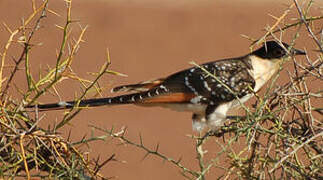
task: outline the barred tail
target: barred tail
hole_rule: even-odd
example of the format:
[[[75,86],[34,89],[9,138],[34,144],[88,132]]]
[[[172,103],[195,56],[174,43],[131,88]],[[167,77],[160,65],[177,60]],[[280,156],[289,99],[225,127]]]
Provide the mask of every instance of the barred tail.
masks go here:
[[[26,106],[26,108],[32,108],[36,107],[42,110],[50,110],[69,109],[75,106],[80,107],[91,107],[107,105],[133,104],[140,105],[147,105],[151,104],[151,105],[163,103],[181,103],[188,102],[196,96],[192,92],[187,93],[181,92],[171,92],[170,89],[163,85],[158,86],[147,91],[136,93],[123,95],[119,96],[104,98],[89,99],[81,100],[77,105],[77,101],[64,101],[56,103],[45,104],[35,105]]]
[[[136,93],[118,96],[114,97],[102,98],[98,98],[81,100],[77,106],[78,107],[92,107],[108,105],[132,104],[137,104],[144,103],[145,100],[151,98],[158,91],[154,91],[154,93],[150,91],[145,91],[147,92]],[[52,110],[69,109],[75,106],[76,106],[77,101],[60,101],[62,102],[46,104],[32,105],[27,106],[24,108],[34,108],[37,106],[38,109],[48,110]]]
[[[81,100],[77,106],[78,107],[92,107],[108,105],[128,104],[133,103],[133,102],[128,101],[131,100],[131,96],[130,95],[124,95],[122,96],[120,96],[108,98],[98,98]],[[45,104],[31,105],[25,107],[28,108],[34,108],[37,106],[38,109],[47,110],[54,110],[69,109],[75,106],[76,106],[77,101],[59,101],[61,102]],[[129,97],[129,96],[130,96],[130,100]]]

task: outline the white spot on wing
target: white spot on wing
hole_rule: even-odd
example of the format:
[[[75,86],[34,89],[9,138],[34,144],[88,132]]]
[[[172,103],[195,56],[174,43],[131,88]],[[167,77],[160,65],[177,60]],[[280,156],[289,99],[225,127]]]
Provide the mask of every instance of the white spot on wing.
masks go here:
[[[193,98],[189,101],[194,104],[198,104],[200,102],[201,98],[201,96],[197,96]]]
[[[158,86],[160,87],[160,89],[164,90],[166,92],[170,91],[163,85]]]
[[[57,103],[59,107],[60,106],[63,107],[70,106],[74,106],[72,104],[68,103],[65,101],[61,101]]]
[[[213,90],[209,87],[209,86],[207,82],[208,81],[203,81],[204,87],[209,91]]]
[[[226,98],[225,95],[222,94],[220,95],[223,100]]]
[[[190,86],[188,79],[187,75],[186,77],[185,75],[184,82],[186,86]]]
[[[185,85],[196,95],[198,95],[198,93],[194,87],[192,86],[191,85],[187,76],[185,76],[184,81]]]

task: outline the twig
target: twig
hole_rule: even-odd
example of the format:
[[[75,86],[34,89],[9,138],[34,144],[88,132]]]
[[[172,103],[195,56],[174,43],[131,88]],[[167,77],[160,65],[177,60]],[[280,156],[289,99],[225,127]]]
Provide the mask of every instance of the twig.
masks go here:
[[[30,179],[30,175],[28,166],[25,153],[24,148],[23,142],[24,136],[24,134],[21,134],[19,143],[20,147],[23,160],[24,164],[25,170],[27,177],[28,180]]]
[[[323,52],[323,48],[320,42],[317,38],[312,31],[312,29],[310,28],[308,23],[302,12],[302,11],[297,1],[298,0],[293,0],[297,9],[298,12],[303,23],[305,24],[306,28],[310,35],[313,39],[317,45],[321,52],[322,54]]]
[[[182,169],[183,172],[186,172],[190,174],[194,177],[199,177],[200,175],[194,171],[187,168],[183,166],[180,162],[181,158],[177,161],[172,158],[170,158],[165,155],[158,152],[158,149],[159,145],[153,150],[150,149],[146,147],[143,143],[142,137],[140,134],[140,143],[136,143],[132,141],[125,137],[126,129],[124,128],[120,131],[115,133],[113,128],[109,130],[103,129],[92,125],[90,126],[100,131],[107,133],[108,136],[119,139],[124,143],[136,147],[145,151],[146,153],[147,154],[143,157],[146,157],[151,154],[152,155],[154,155],[164,160],[169,162],[179,168]]]
[[[25,55],[30,45],[29,44],[34,34],[38,29],[40,26],[41,21],[45,16],[46,18],[46,13],[48,0],[46,0],[38,9],[34,11],[32,15],[30,15],[28,19],[23,24],[23,25],[13,32],[12,32],[4,51],[4,53],[2,55],[2,65],[0,71],[0,80],[1,80],[2,75],[2,71],[4,64],[7,51],[9,48],[14,36],[22,30],[28,25],[32,18],[42,10],[42,12],[41,16],[37,19],[36,23],[33,28],[29,34],[27,39],[25,43],[24,44],[24,48],[22,53],[17,61],[15,61],[15,66],[13,70],[10,75],[6,85],[3,91],[2,91],[0,99],[4,100],[3,99],[4,95],[6,94],[14,77],[19,68],[19,64],[22,62]],[[1,88],[1,84],[3,83],[0,81],[0,90]]]
[[[316,138],[322,136],[323,136],[323,131],[313,136],[309,139],[297,147],[291,152],[287,154],[287,155],[282,158],[281,159],[280,161],[275,164],[273,168],[268,172],[271,173],[278,168],[278,166],[284,162],[287,158],[294,154],[301,148],[305,145],[308,144]]]

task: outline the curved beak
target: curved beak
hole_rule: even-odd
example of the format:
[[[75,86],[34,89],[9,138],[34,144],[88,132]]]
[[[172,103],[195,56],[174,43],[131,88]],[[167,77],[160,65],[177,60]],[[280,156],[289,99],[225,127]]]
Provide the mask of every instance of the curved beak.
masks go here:
[[[307,54],[303,51],[298,49],[292,48],[291,50],[291,54],[294,55],[305,55]]]

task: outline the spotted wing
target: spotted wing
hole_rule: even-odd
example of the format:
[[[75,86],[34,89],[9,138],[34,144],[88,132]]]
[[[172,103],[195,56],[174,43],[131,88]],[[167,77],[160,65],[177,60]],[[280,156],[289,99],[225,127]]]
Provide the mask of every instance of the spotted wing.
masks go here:
[[[168,89],[166,91],[162,91],[164,96],[166,93],[170,97],[169,102],[177,102],[172,94],[189,94],[184,98],[186,102],[208,104],[221,104],[221,103],[234,100],[236,96],[240,98],[251,92],[253,87],[255,86],[255,82],[249,72],[251,66],[246,62],[239,59],[232,59],[228,60],[225,60],[213,62],[201,65],[202,69],[197,67],[185,70],[174,74],[168,77],[156,87],[150,90],[151,92]],[[160,99],[159,97],[154,95],[149,98],[151,102],[158,102],[154,98]],[[164,97],[163,100],[166,101]]]

